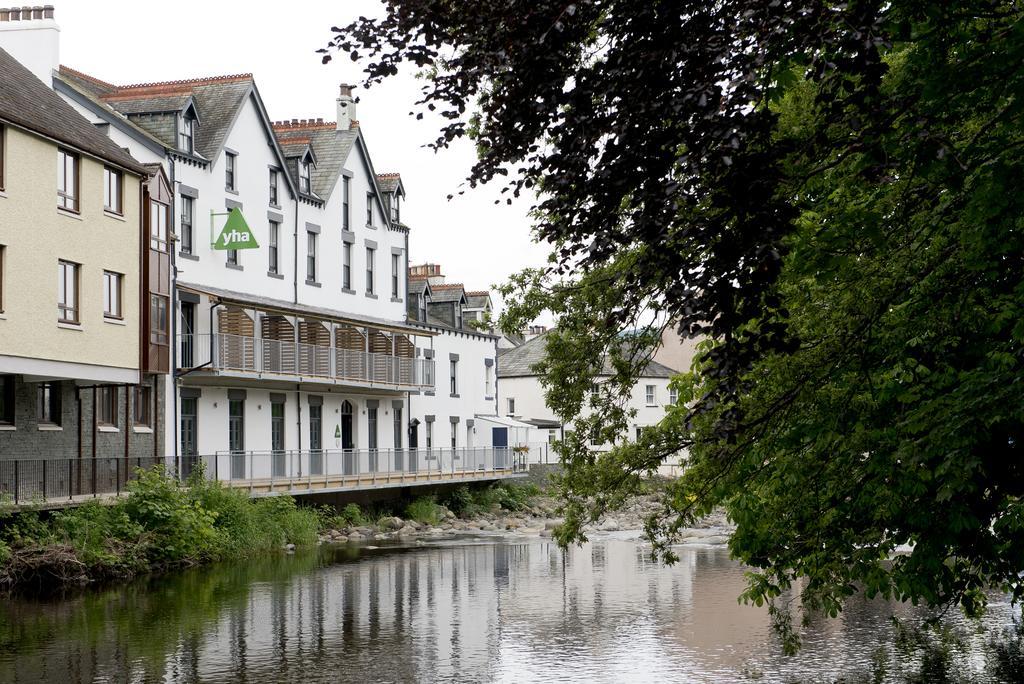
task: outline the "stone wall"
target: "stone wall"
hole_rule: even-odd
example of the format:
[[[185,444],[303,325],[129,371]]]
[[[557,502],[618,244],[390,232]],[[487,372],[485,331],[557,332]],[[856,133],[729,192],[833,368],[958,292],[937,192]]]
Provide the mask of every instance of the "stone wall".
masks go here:
[[[550,475],[561,473],[562,468],[561,464],[530,464],[527,481],[543,489],[548,488]]]

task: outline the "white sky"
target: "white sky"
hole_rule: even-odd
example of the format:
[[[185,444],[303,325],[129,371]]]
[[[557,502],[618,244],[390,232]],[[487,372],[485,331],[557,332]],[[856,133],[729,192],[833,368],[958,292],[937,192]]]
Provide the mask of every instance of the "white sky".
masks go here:
[[[168,4],[139,0],[55,0],[55,16],[61,28],[61,63],[115,84],[175,80],[222,74],[253,73],[271,120],[315,117],[336,120],[335,101],[339,82],[360,83],[363,70],[344,55],[336,53],[332,62],[324,66],[315,50],[327,44],[331,26],[342,26],[361,15],[371,16],[382,12],[377,0],[322,0],[285,2],[205,0],[177,0]],[[441,119],[417,121],[408,114],[422,87],[409,70],[368,91],[357,88],[357,114],[377,172],[400,172],[408,194],[402,220],[410,226],[410,263],[440,262],[449,282],[463,282],[469,290],[486,289],[526,266],[542,266],[549,249],[532,241],[527,213],[532,202],[524,197],[511,206],[494,204],[501,186],[495,184],[456,195],[476,155],[467,140],[437,154],[422,146],[435,138]]]

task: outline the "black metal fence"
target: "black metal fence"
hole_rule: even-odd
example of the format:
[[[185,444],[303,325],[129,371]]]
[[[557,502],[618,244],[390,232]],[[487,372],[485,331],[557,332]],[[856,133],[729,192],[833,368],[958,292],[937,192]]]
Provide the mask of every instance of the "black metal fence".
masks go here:
[[[83,498],[116,495],[124,491],[129,481],[134,479],[139,468],[145,469],[164,462],[163,458],[143,457],[127,457],[52,458],[36,458],[0,459],[0,500],[18,505],[60,501],[73,501]]]

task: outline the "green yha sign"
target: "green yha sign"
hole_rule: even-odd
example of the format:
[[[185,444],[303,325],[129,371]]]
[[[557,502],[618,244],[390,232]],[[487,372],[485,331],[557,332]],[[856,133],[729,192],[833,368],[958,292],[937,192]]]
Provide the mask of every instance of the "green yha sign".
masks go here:
[[[239,208],[232,208],[223,228],[213,245],[215,250],[231,250],[252,249],[260,247]]]

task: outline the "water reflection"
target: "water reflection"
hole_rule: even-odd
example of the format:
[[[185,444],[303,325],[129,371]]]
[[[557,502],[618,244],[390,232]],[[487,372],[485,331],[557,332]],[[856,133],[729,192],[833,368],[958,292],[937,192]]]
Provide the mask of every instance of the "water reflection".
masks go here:
[[[878,602],[855,601],[840,620],[817,620],[804,630],[805,648],[797,659],[783,657],[772,637],[767,612],[735,602],[744,582],[742,569],[720,549],[683,549],[675,567],[654,564],[634,541],[608,539],[562,553],[552,543],[535,539],[519,542],[474,540],[382,549],[325,548],[319,552],[202,570],[53,601],[9,600],[0,609],[0,682],[171,681],[551,681],[730,681],[758,672],[763,682],[835,676],[867,666],[877,645],[889,639],[885,619],[891,607]],[[988,620],[1006,621],[1008,606],[996,604]]]

